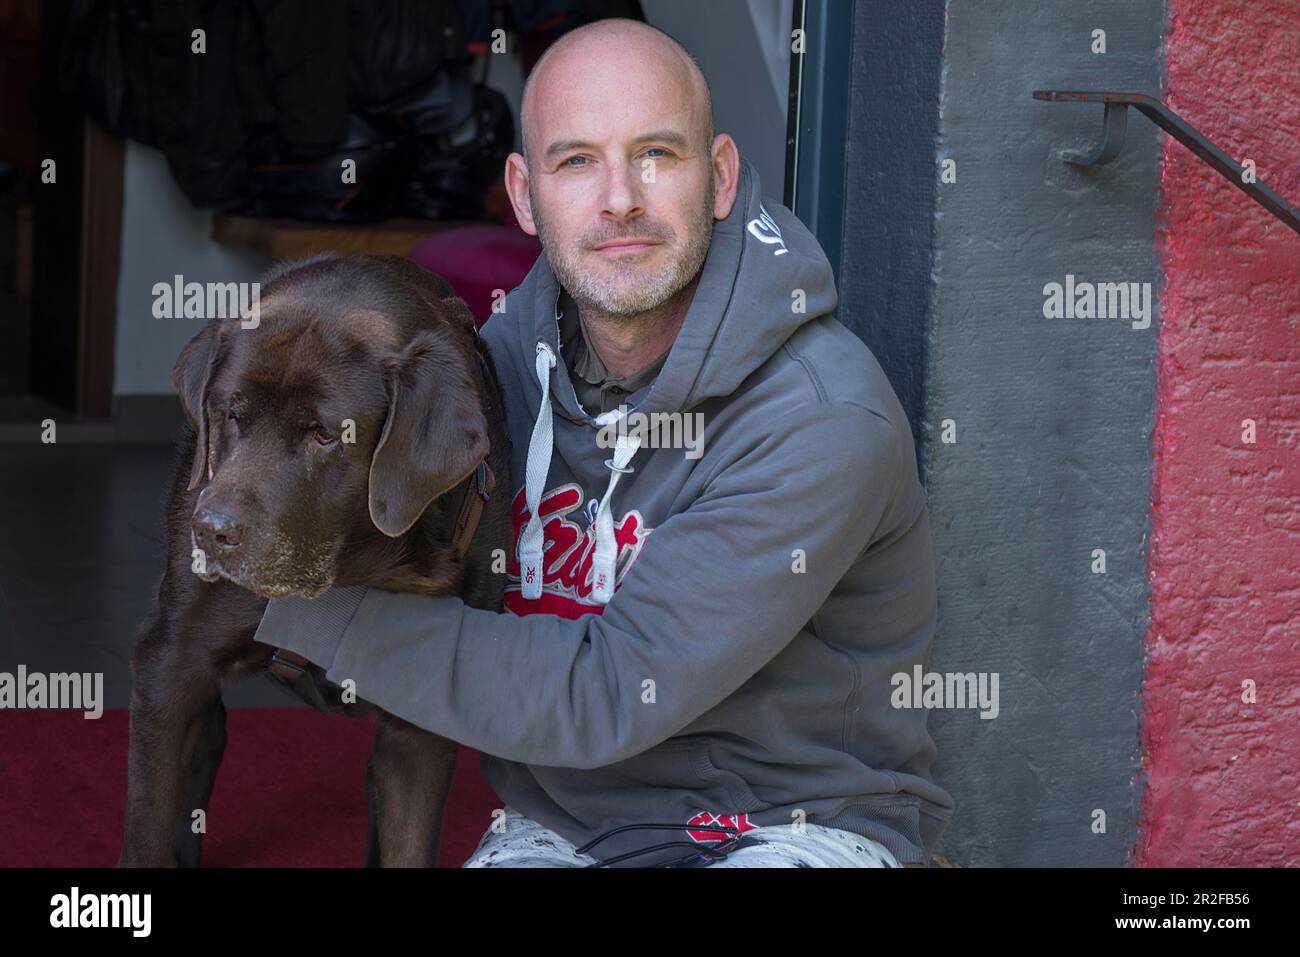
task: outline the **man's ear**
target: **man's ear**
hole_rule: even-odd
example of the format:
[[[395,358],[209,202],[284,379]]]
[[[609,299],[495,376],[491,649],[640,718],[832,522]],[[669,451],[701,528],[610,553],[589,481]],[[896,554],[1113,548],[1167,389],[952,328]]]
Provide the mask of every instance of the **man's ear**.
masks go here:
[[[211,320],[183,349],[173,369],[172,382],[179,396],[187,418],[197,437],[192,470],[188,490],[193,490],[201,483],[207,468],[209,444],[206,404],[210,382],[218,367],[224,350],[222,328],[218,320]]]
[[[511,202],[516,221],[521,229],[530,236],[538,236],[538,230],[532,215],[532,206],[529,199],[529,171],[521,153],[511,153],[507,158],[504,168],[503,182],[508,196]]]
[[[374,525],[392,538],[407,532],[434,499],[467,478],[489,451],[488,429],[474,381],[460,350],[444,328],[420,333],[389,367],[387,377],[388,411],[384,429],[374,452],[369,477],[369,511]]]

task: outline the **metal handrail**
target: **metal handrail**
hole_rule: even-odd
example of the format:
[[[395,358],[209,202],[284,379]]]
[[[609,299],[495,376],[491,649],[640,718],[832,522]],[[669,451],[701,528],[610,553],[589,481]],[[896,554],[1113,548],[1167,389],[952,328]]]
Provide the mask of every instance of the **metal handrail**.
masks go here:
[[[1245,179],[1246,170],[1200,132],[1154,97],[1138,93],[1037,90],[1032,93],[1035,99],[1054,102],[1099,102],[1104,104],[1103,131],[1101,142],[1090,151],[1063,151],[1062,160],[1080,166],[1102,165],[1113,161],[1123,149],[1126,130],[1127,107],[1132,106],[1180,142],[1229,181],[1295,231],[1300,234],[1300,210],[1263,183]]]

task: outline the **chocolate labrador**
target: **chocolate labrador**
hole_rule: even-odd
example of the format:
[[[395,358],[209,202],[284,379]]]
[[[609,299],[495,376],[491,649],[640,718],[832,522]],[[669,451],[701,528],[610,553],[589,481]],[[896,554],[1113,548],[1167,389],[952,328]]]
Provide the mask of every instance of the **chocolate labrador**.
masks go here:
[[[434,866],[457,746],[360,700],[350,701],[306,659],[251,641],[270,596],[318,596],[329,587],[362,584],[393,592],[458,596],[473,607],[500,611],[504,577],[492,572],[493,551],[508,543],[510,456],[503,401],[492,361],[468,309],[444,280],[401,258],[324,256],[273,269],[262,281],[258,321],[215,318],[183,349],[172,374],[188,420],[166,513],[167,562],[157,600],[135,649],[131,698],[128,802],[120,866],[198,866],[202,837],[195,812],[206,808],[227,738],[221,690],[228,681],[266,672],[322,711],[375,716],[376,732],[368,769],[369,823],[367,866]]]

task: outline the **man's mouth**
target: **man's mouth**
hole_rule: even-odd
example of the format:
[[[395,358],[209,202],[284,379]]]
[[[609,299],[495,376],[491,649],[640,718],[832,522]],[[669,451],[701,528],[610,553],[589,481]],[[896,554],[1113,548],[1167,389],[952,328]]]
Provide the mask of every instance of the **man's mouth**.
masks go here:
[[[620,240],[596,247],[596,251],[606,255],[617,256],[633,255],[647,251],[661,244],[660,243],[647,240]]]

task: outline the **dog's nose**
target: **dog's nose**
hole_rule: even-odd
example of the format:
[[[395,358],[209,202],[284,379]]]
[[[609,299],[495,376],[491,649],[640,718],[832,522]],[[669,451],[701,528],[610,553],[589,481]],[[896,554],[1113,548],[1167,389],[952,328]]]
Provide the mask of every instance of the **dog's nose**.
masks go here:
[[[228,552],[239,547],[242,539],[242,527],[236,519],[227,513],[209,508],[202,508],[195,514],[194,523],[195,534],[199,544],[205,551],[213,552],[218,550]]]

